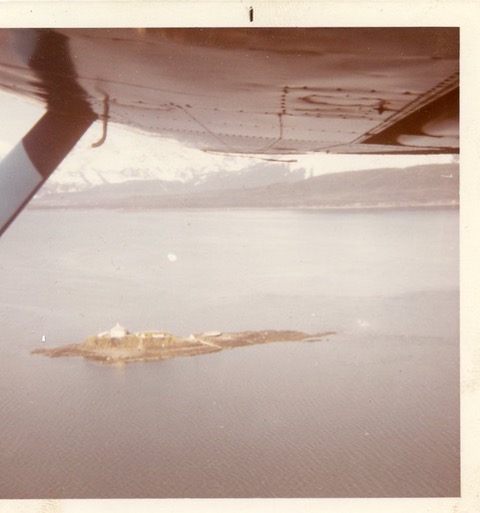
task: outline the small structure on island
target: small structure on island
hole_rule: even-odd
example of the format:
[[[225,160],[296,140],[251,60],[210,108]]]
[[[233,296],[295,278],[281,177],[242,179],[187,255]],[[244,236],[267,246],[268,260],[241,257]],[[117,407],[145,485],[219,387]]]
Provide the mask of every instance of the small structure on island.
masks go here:
[[[116,338],[122,338],[126,336],[130,333],[126,328],[122,326],[117,322],[117,323],[113,328],[112,327],[108,333],[111,339]]]

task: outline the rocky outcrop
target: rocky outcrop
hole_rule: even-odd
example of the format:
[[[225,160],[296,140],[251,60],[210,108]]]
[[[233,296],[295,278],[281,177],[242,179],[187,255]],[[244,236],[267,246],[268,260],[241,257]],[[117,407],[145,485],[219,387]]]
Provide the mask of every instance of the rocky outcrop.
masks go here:
[[[52,349],[43,348],[34,350],[31,354],[41,354],[52,357],[71,356],[81,356],[87,359],[110,364],[118,364],[162,360],[182,356],[190,356],[210,353],[242,346],[261,344],[273,342],[316,341],[333,334],[333,332],[316,333],[312,335],[296,331],[277,331],[273,330],[259,331],[248,331],[235,333],[208,332],[191,335],[187,338],[183,338],[167,333],[157,331],[149,332],[130,333],[124,328],[125,333],[116,327],[110,331],[88,338],[82,344],[74,344]]]

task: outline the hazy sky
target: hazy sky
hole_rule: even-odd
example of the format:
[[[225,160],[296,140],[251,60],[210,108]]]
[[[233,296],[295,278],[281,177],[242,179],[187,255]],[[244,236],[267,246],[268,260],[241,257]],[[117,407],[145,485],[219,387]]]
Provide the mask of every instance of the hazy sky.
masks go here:
[[[143,158],[144,165],[149,163],[145,159],[145,154],[152,154],[152,161],[158,162],[159,155],[169,159],[169,167],[178,173],[187,161],[190,168],[195,161],[204,169],[211,163],[213,168],[218,168],[218,162],[226,157],[221,155],[209,154],[196,149],[188,148],[178,142],[150,135],[143,135],[113,124],[109,129],[108,140],[101,149],[101,160],[105,162],[118,160],[119,154],[118,147],[122,148],[122,158],[126,166],[135,164],[138,159],[139,148],[145,148]],[[400,167],[431,163],[450,163],[453,157],[449,155],[416,156],[412,155],[349,155],[311,154],[291,157],[283,155],[279,156],[280,160],[296,159],[298,163],[292,164],[291,169],[302,167],[312,171],[314,175],[327,173],[383,167]],[[2,122],[0,124],[0,156],[3,157],[25,134],[41,116],[44,110],[40,104],[0,91],[0,110]],[[99,151],[92,152],[90,145],[101,137],[101,125],[97,122],[86,134],[60,168],[75,166],[75,160],[81,161],[83,165],[92,158],[98,159]],[[250,161],[253,165],[256,159],[249,159],[239,155],[238,160],[238,167],[247,167]],[[128,156],[130,152],[133,162],[129,162]],[[125,146],[130,144],[131,152]]]

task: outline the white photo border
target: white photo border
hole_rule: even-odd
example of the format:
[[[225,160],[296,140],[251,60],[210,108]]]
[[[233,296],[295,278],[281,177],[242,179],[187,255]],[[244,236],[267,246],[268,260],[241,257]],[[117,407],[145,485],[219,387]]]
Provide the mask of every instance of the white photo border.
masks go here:
[[[460,268],[461,328],[461,498],[381,499],[140,499],[36,500],[0,500],[0,512],[38,512],[67,513],[100,512],[125,513],[133,511],[178,513],[195,512],[272,513],[329,512],[408,513],[472,513],[480,510],[480,445],[477,439],[480,428],[480,317],[478,310],[480,303],[480,208],[480,97],[478,93],[480,82],[480,36],[478,30],[480,3],[474,0],[414,0],[312,0],[308,1],[260,0],[193,0],[189,1],[155,0],[70,1],[66,0],[26,2],[0,0],[0,28],[21,27],[172,27],[186,26],[207,27],[305,27],[309,26],[340,27],[435,26],[460,28],[460,141]],[[250,7],[255,11],[252,23],[249,17]]]

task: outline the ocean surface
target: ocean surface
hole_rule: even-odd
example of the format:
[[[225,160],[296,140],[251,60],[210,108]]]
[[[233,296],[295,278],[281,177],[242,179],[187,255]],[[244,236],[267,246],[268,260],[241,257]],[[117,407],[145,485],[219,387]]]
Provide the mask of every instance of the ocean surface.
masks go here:
[[[459,225],[458,210],[299,211],[251,210],[225,211],[149,211],[77,210],[25,211],[0,240],[0,498],[331,497],[415,497],[458,496],[460,492],[459,377]],[[335,331],[335,335],[314,343],[276,343],[169,361],[107,366],[75,358],[52,359],[30,353],[31,349],[75,343],[113,326],[118,321],[131,330],[159,329],[186,336],[193,332],[288,329],[310,332]]]

